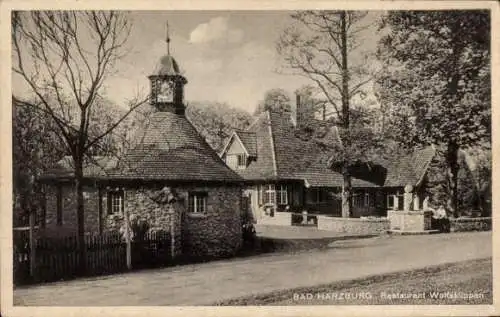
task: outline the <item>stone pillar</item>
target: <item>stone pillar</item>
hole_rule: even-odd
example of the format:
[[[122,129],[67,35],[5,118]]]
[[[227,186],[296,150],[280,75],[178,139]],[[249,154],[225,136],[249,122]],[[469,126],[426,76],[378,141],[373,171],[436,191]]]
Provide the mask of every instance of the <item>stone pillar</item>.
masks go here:
[[[398,205],[399,207],[399,197],[397,193],[394,196],[393,194],[394,199],[393,210],[397,210],[399,209]]]
[[[303,210],[302,213],[302,224],[306,224],[308,223],[307,220],[307,216],[308,214],[306,210]]]
[[[406,185],[404,189],[405,193],[404,194],[404,211],[410,211],[413,198],[412,189],[413,191],[413,186],[409,185]]]
[[[429,198],[428,196],[424,199],[423,204],[423,209],[424,211],[429,210]]]
[[[418,195],[419,194],[415,194],[413,201],[413,209],[416,210],[420,210],[420,199]]]

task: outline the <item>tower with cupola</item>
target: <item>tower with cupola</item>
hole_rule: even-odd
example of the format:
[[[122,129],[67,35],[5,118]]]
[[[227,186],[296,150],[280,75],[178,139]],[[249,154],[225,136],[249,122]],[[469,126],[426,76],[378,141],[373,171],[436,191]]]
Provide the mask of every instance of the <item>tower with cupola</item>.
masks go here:
[[[182,75],[178,64],[174,58],[170,53],[170,39],[168,33],[168,25],[167,28],[167,36],[166,40],[167,44],[167,54],[161,57],[153,73],[148,78],[150,81],[150,103],[157,111],[166,112],[171,112],[180,115],[184,115],[185,110],[184,99],[184,86],[187,82],[186,78]]]

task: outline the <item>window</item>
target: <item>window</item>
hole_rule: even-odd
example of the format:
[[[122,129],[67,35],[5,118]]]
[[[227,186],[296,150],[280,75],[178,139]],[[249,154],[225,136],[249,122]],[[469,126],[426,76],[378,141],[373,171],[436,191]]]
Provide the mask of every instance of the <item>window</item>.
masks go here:
[[[124,191],[122,190],[116,190],[108,192],[108,215],[117,214],[123,214],[124,208]]]
[[[247,164],[247,158],[245,154],[238,154],[237,157],[237,165],[239,169],[243,169],[246,168]]]
[[[206,213],[207,199],[207,193],[205,192],[194,192],[189,194],[189,202],[188,211],[191,213],[199,213],[201,214]]]
[[[367,207],[374,207],[375,205],[375,197],[374,199],[373,193],[367,192],[365,192],[364,197],[364,206]]]
[[[237,166],[237,159],[235,155],[227,155],[226,158],[226,163],[230,168],[235,169]]]
[[[276,202],[276,196],[275,185],[273,184],[268,184],[270,185],[265,185],[264,199],[263,203],[266,204],[275,204]]]
[[[364,193],[360,192],[353,192],[352,197],[353,195],[353,207],[357,207],[360,208],[364,207],[365,202],[365,198]]]
[[[280,205],[287,205],[288,203],[288,194],[286,185],[280,185],[278,190],[277,197],[277,203]]]
[[[388,195],[387,198],[387,207],[388,209],[392,209],[394,208],[394,204],[395,198],[394,200],[394,195]]]
[[[269,204],[276,205],[274,204],[283,205],[288,205],[288,193],[287,186],[285,185],[265,184],[267,185],[258,185],[258,199],[259,205],[265,205]]]

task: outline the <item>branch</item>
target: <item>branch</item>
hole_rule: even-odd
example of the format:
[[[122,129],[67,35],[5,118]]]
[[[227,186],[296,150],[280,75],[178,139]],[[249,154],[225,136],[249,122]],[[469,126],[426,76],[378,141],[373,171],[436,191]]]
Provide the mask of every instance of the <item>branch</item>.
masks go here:
[[[137,108],[142,105],[146,103],[149,99],[149,96],[138,102],[134,105],[130,107],[130,108],[122,117],[109,127],[108,128],[105,132],[95,138],[91,141],[87,142],[87,144],[84,148],[84,151],[88,150],[91,147],[107,135],[113,130],[131,113]]]

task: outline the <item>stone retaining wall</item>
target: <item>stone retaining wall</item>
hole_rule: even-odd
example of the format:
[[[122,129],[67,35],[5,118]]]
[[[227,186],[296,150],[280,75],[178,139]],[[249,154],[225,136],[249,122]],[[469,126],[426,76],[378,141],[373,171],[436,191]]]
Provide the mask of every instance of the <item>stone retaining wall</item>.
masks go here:
[[[332,217],[319,215],[317,216],[318,222],[318,229],[321,230],[331,231],[339,233],[352,234],[366,235],[377,234],[383,233],[389,229],[389,220],[385,218],[374,218],[370,219],[356,218],[348,218]]]
[[[450,230],[453,232],[478,231],[487,231],[491,230],[492,218],[490,217],[482,217],[478,218],[462,218],[450,219]]]

